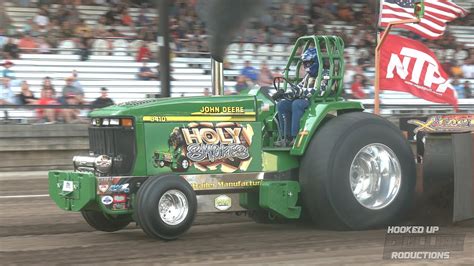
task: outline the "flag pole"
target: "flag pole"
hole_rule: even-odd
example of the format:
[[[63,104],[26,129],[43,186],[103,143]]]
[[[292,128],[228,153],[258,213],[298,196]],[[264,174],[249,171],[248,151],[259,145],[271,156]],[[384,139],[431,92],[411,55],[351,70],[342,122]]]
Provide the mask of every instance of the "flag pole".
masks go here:
[[[420,22],[420,18],[415,18],[413,19],[408,19],[389,22],[387,28],[383,31],[382,35],[378,41],[377,45],[375,49],[375,71],[374,94],[374,114],[380,115],[380,96],[379,98],[380,90],[379,86],[380,74],[380,49],[388,35],[391,30],[392,26],[395,25],[410,23],[416,23]]]

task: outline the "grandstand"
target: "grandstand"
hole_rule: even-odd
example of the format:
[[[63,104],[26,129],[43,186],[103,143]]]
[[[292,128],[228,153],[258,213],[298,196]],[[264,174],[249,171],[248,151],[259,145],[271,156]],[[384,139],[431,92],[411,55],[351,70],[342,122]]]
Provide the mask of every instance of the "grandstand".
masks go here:
[[[52,78],[54,86],[59,89],[65,85],[64,79],[69,76],[74,69],[78,72],[78,79],[83,87],[87,101],[91,101],[99,96],[101,87],[107,87],[111,98],[118,103],[130,100],[142,99],[151,94],[156,94],[160,92],[160,81],[137,80],[136,74],[142,63],[135,61],[135,56],[141,41],[134,39],[137,33],[127,26],[113,27],[120,31],[125,37],[113,39],[111,48],[106,44],[111,40],[95,39],[93,45],[90,58],[86,61],[80,61],[79,56],[75,54],[76,49],[75,42],[69,39],[63,39],[53,54],[41,54],[37,53],[21,54],[19,59],[11,61],[15,64],[13,68],[18,79],[27,80],[32,91],[38,96],[40,92],[42,79],[47,76]],[[208,56],[195,57],[185,53],[176,53],[172,60],[173,78],[171,92],[173,97],[202,95],[204,88],[211,87],[211,63]],[[283,44],[270,44],[240,43],[231,45],[228,49],[229,54],[227,58],[232,64],[232,68],[224,72],[226,78],[225,87],[234,87],[235,79],[246,60],[250,60],[256,69],[264,59],[272,70],[278,66],[281,70],[286,63],[286,56],[291,50],[291,45]],[[424,105],[437,106],[445,110],[453,110],[448,106],[433,104],[404,93],[386,91],[381,94],[382,103],[393,105],[412,105],[414,110],[420,110]],[[27,20],[37,14],[38,9],[31,7],[20,7],[9,1],[4,3],[6,11],[17,31],[21,32]],[[449,30],[455,37],[457,42],[464,44],[466,48],[474,48],[474,27],[464,26],[449,26]],[[90,6],[82,5],[77,7],[80,13],[80,17],[90,26],[94,26],[99,17],[109,9],[104,6]],[[329,33],[335,29],[343,29],[350,34],[354,30],[354,26],[342,21],[333,21],[323,26],[325,31]],[[356,62],[361,52],[349,46],[347,53],[352,62]],[[34,115],[33,111],[16,111],[10,112],[10,116],[25,116],[30,117]],[[472,0],[457,0],[456,2],[467,9],[474,7]],[[474,99],[460,99],[460,105],[471,106],[474,111]],[[139,8],[129,8],[130,15],[135,20],[139,13]],[[370,79],[374,77],[373,67],[365,70],[365,75]],[[444,53],[451,60],[454,56],[454,49],[447,49]],[[156,12],[151,8],[146,15],[152,19],[157,17]],[[363,99],[364,104],[373,104],[373,99]],[[157,43],[149,43],[152,50],[156,51]],[[357,4],[352,7],[356,10],[362,8],[362,4]],[[57,10],[58,5],[50,5],[51,11]],[[346,86],[346,93],[350,94],[350,86]],[[150,67],[155,67],[157,63],[149,63]],[[371,92],[372,88],[368,86],[367,93]],[[14,88],[15,93],[19,92],[20,88]],[[310,25],[310,29],[316,30],[314,25]],[[389,113],[394,110],[384,110]],[[407,107],[401,109],[411,109]]]

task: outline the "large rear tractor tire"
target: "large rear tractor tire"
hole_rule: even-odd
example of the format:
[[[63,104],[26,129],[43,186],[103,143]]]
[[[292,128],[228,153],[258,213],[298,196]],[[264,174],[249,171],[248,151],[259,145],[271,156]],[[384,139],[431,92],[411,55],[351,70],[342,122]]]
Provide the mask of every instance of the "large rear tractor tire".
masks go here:
[[[195,192],[188,182],[179,176],[171,175],[166,175],[154,178],[149,178],[140,188],[137,194],[137,203],[136,214],[137,222],[146,234],[152,237],[167,240],[172,240],[177,238],[191,227],[197,212],[197,200]]]
[[[89,225],[94,228],[100,231],[111,232],[117,231],[122,229],[126,227],[133,219],[128,215],[122,215],[115,217],[105,214],[99,211],[92,211],[84,210],[80,212],[84,218]]]
[[[354,112],[341,115],[330,120],[315,133],[301,162],[300,173],[301,194],[304,208],[314,224],[324,228],[339,230],[360,230],[380,227],[391,224],[396,224],[412,204],[416,179],[415,160],[409,145],[397,127],[385,119],[371,114],[359,112]]]

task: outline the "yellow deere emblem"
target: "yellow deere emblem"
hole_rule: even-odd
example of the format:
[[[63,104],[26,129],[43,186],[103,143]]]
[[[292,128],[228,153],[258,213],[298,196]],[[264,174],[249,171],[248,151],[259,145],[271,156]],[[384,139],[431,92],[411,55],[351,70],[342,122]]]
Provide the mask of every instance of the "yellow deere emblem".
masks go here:
[[[418,131],[435,131],[435,129],[429,126],[435,121],[432,116],[428,121],[424,122],[419,120],[412,119],[414,120],[408,120],[408,123],[411,124],[418,126],[414,131],[415,135]]]

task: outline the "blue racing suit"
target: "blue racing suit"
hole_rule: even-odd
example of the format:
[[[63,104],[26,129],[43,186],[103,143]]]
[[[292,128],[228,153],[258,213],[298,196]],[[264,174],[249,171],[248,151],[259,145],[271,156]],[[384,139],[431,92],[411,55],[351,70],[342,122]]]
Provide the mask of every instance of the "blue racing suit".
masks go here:
[[[300,90],[300,95],[296,95],[290,99],[284,99],[277,103],[278,119],[280,123],[280,136],[286,139],[294,138],[298,135],[300,121],[306,109],[309,105],[309,100],[314,93],[315,93],[315,89],[313,89],[315,78],[311,78],[308,73],[298,85]],[[329,71],[323,69],[323,78],[321,81],[321,89],[323,92],[326,88],[329,77]]]

